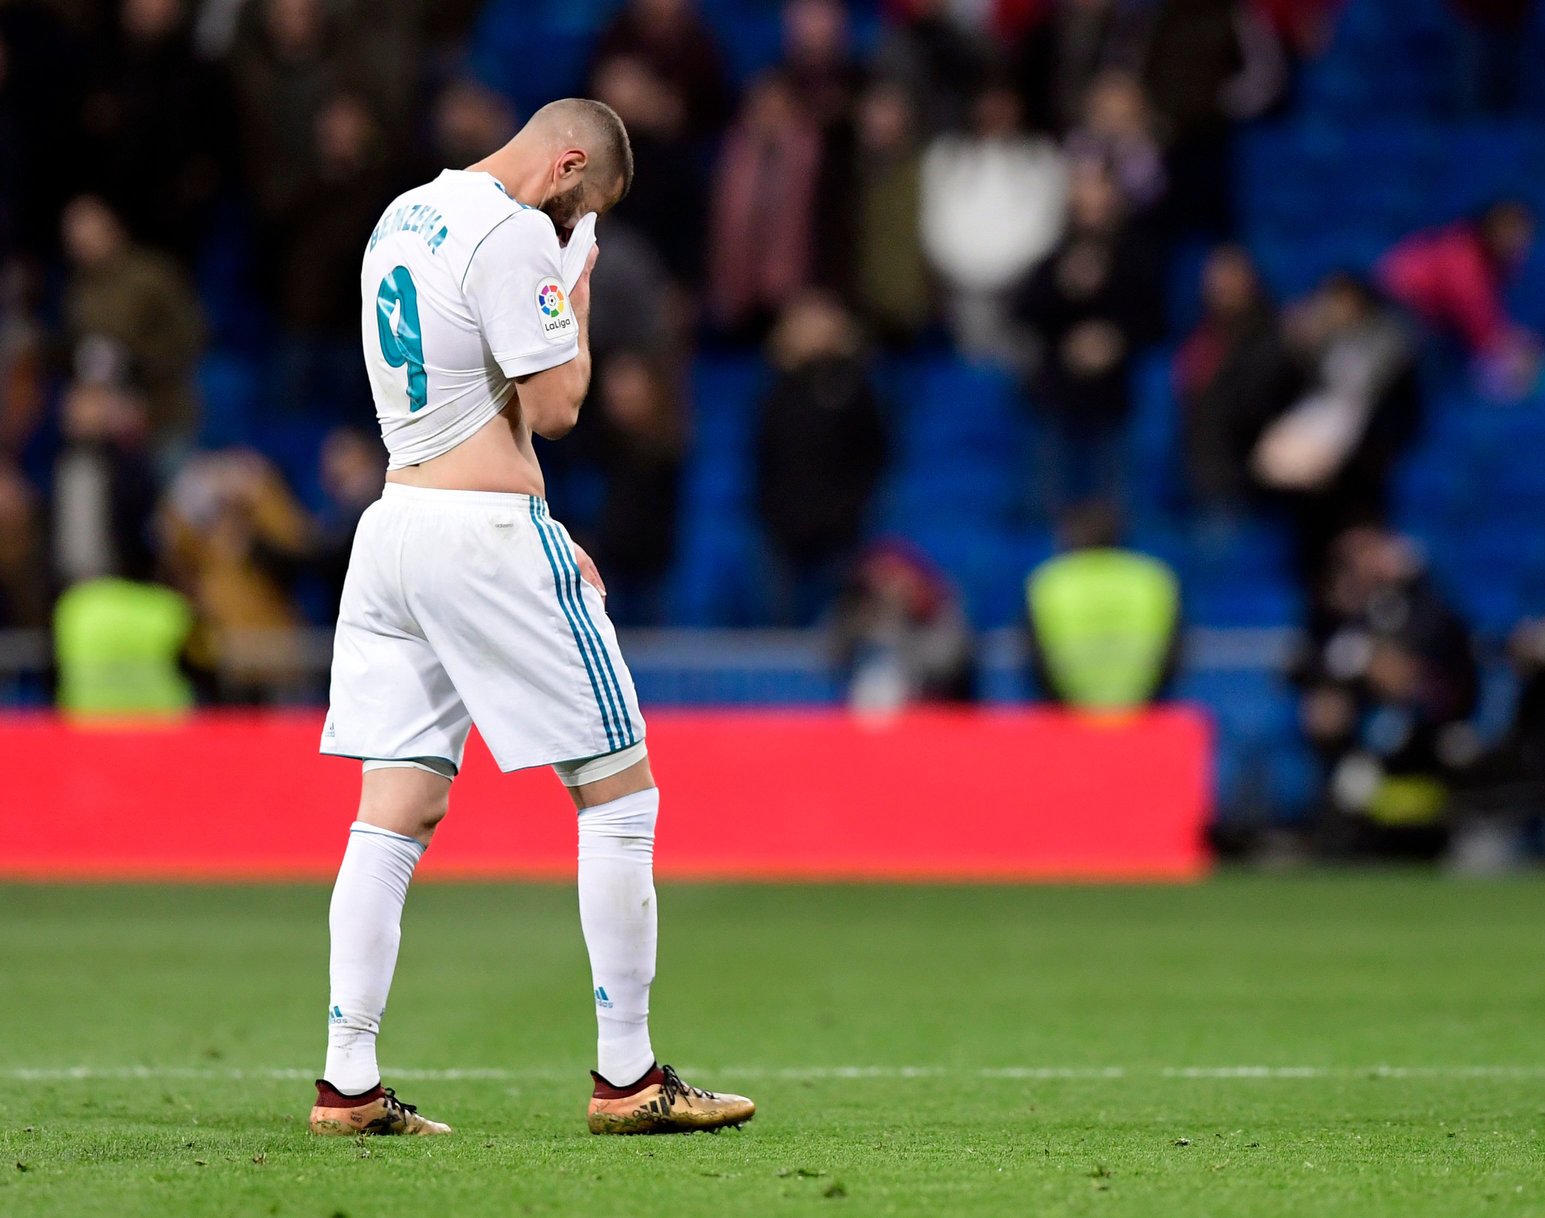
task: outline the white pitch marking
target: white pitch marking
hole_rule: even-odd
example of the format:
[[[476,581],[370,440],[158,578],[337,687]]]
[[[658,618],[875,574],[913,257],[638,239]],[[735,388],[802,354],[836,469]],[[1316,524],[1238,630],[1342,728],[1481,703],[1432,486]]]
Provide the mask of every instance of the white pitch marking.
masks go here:
[[[1152,1078],[1189,1081],[1272,1081],[1390,1079],[1545,1079],[1545,1065],[1397,1066],[1336,1067],[1314,1066],[1065,1067],[1043,1066],[963,1067],[890,1065],[783,1067],[734,1066],[685,1070],[688,1075],[770,1080],[895,1081],[953,1078],[1019,1081],[1101,1081]],[[317,1072],[298,1068],[263,1067],[93,1066],[82,1065],[67,1067],[0,1067],[0,1078],[17,1082],[170,1081],[228,1082],[257,1081],[312,1081]],[[473,1067],[440,1069],[408,1068],[389,1071],[394,1080],[433,1082],[480,1082],[565,1081],[580,1076],[581,1071]]]

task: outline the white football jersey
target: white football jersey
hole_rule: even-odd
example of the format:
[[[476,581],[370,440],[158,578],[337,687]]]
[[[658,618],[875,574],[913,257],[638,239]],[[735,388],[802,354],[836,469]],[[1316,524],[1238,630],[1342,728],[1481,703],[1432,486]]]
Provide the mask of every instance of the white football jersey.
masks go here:
[[[487,173],[446,170],[431,182],[402,194],[389,206],[369,238],[361,273],[363,348],[379,424],[393,470],[438,457],[466,439],[503,409],[515,388],[512,380],[559,365],[577,356],[579,332],[563,277],[562,250],[553,224],[543,212],[512,200],[497,179]]]

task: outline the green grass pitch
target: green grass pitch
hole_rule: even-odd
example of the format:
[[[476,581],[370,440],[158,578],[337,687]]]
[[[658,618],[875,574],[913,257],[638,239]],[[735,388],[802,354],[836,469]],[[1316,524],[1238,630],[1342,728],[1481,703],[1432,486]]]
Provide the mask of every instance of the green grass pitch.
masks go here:
[[[1545,1215],[1545,886],[1535,879],[1482,884],[1395,873],[1381,876],[1227,877],[1189,888],[666,886],[655,1045],[691,1079],[753,1094],[762,1110],[744,1132],[670,1139],[595,1139],[582,1124],[593,1024],[573,891],[559,887],[422,885],[410,896],[400,968],[382,1047],[388,1083],[459,1130],[450,1140],[313,1140],[303,1127],[324,1033],[326,891],[319,887],[0,887],[0,1216],[431,1216],[528,1214],[1114,1215],[1134,1218]]]

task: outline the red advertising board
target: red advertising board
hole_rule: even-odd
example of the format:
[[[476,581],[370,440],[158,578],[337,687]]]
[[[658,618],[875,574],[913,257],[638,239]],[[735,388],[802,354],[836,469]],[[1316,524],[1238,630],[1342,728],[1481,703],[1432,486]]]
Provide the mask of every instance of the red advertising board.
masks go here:
[[[656,857],[658,874],[671,878],[1014,880],[1186,879],[1206,869],[1203,829],[1210,811],[1211,743],[1205,718],[1188,708],[1166,708],[1119,720],[1092,720],[1049,709],[916,711],[879,723],[836,711],[655,711],[649,718],[650,752],[663,797]],[[207,714],[173,725],[75,726],[46,715],[0,716],[0,753],[7,777],[0,803],[0,877],[42,879],[326,879],[335,870],[357,797],[358,765],[316,754],[320,713]],[[421,869],[424,877],[566,877],[574,871],[574,812],[557,780],[546,770],[502,776],[476,739],[452,794],[451,811]]]

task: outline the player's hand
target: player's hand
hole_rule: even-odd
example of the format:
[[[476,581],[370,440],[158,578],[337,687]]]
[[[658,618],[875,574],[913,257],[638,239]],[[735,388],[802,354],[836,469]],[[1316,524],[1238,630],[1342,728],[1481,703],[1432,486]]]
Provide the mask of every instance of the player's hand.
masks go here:
[[[570,295],[570,299],[576,314],[583,319],[587,319],[590,307],[591,275],[599,254],[599,245],[595,245],[589,252],[584,270],[577,281]]]
[[[583,548],[575,543],[574,550],[581,578],[597,590],[604,600],[607,595],[606,588],[595,563]]]

